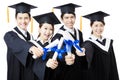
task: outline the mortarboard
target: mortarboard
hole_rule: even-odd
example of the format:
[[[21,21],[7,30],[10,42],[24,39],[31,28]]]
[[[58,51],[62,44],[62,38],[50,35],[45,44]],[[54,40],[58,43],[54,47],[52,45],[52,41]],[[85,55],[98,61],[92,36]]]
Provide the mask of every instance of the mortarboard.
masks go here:
[[[110,15],[106,13],[101,11],[97,11],[99,12],[95,12],[84,16],[82,16],[91,20],[89,21],[104,21],[104,17],[108,16]]]
[[[31,9],[36,8],[38,7],[22,2],[21,2],[19,3],[18,3],[7,7],[15,8],[16,10],[16,12],[22,13],[26,13],[30,12]]]
[[[55,25],[55,24],[59,24],[60,22],[56,16],[53,12],[49,12],[51,13],[47,13],[39,15],[33,17],[39,24],[43,23],[47,23]]]
[[[67,4],[66,4],[59,6],[53,8],[61,9],[61,12],[64,13],[74,13],[75,12],[75,8],[80,7],[82,7],[76,4],[70,3]]]

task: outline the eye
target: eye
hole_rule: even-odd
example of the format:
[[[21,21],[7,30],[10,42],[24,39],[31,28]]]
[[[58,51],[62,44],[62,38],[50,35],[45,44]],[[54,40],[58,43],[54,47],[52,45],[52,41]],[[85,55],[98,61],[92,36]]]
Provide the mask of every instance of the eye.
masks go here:
[[[18,17],[18,19],[22,19],[22,17]]]
[[[46,26],[44,29],[47,30]]]
[[[97,23],[95,26],[96,27],[98,27]]]
[[[68,19],[70,17],[65,17],[65,19]]]
[[[49,29],[52,31],[53,31],[53,29]]]
[[[25,19],[29,19],[29,17],[25,17]]]
[[[105,25],[102,24],[99,26],[103,27]]]

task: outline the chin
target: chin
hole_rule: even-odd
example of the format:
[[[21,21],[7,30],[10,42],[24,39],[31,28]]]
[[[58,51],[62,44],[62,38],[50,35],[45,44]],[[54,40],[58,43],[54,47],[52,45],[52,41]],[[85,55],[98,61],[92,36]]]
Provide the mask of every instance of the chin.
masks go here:
[[[70,29],[74,28],[72,27],[74,26],[69,26]]]

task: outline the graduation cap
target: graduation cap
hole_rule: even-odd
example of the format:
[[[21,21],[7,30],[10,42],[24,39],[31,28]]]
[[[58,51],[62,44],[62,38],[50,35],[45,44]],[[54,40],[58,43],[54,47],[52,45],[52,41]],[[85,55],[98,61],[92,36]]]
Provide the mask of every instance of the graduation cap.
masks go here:
[[[53,8],[61,9],[61,12],[64,13],[74,13],[75,12],[75,8],[80,7],[82,7],[76,4],[70,3],[67,4],[66,4],[59,6]]]
[[[16,10],[16,12],[22,13],[26,13],[30,12],[31,9],[36,8],[38,7],[22,2],[21,2],[19,3],[18,3],[7,7],[15,8]]]
[[[110,15],[106,13],[101,11],[97,11],[99,12],[95,12],[84,16],[83,17],[90,19],[92,21],[104,21],[104,17],[108,16]]]
[[[50,13],[47,13],[39,15],[33,17],[39,24],[43,23],[47,23],[55,25],[55,24],[59,24],[60,22],[56,16],[53,12],[48,12]]]

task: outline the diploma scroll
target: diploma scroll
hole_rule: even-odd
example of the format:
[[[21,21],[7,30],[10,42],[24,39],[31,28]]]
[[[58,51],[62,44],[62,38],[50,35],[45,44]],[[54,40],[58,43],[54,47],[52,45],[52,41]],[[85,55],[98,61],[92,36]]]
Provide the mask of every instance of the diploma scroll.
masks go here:
[[[58,44],[58,48],[56,49],[60,49],[62,47],[64,38],[62,37],[59,42]],[[54,60],[56,60],[57,59],[58,53],[56,50],[52,58]]]
[[[55,46],[59,43],[59,40],[57,38],[56,40],[52,42],[44,48],[48,48],[47,52],[48,51],[51,51],[51,48]],[[36,41],[32,40],[29,41],[31,42],[36,46],[39,48],[44,50],[42,46],[39,45]],[[31,56],[35,59],[38,57],[35,55]]]

